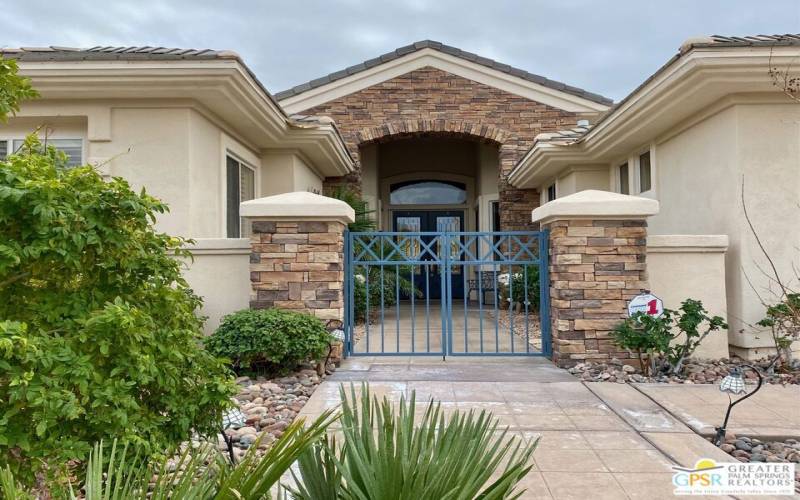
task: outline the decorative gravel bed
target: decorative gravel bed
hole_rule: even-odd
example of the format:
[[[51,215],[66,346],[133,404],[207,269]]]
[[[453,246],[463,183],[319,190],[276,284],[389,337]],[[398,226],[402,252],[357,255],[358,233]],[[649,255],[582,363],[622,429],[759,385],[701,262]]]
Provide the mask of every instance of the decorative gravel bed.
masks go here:
[[[741,462],[795,463],[800,465],[800,441],[793,439],[787,439],[783,441],[762,441],[758,439],[744,436],[737,436],[732,433],[728,433],[721,449]],[[795,489],[800,494],[800,467],[797,466],[795,478]]]
[[[605,363],[585,362],[568,369],[569,372],[584,381],[599,381],[623,383],[632,382],[651,382],[697,384],[718,384],[729,372],[731,367],[744,363],[741,359],[732,359],[707,360],[691,359],[685,365],[684,373],[680,375],[649,377],[642,375],[637,367],[626,365],[615,358]],[[764,359],[748,363],[760,368],[765,377],[765,383],[780,384],[800,384],[800,360],[795,360],[791,369],[785,372],[780,369],[776,369],[775,373],[767,375],[766,371],[771,360]],[[755,381],[757,377],[751,370],[745,370],[744,375],[747,380]]]
[[[264,434],[259,444],[259,450],[265,450],[279,437],[301,410],[319,384],[335,370],[335,364],[329,362],[323,375],[319,375],[316,369],[305,367],[290,375],[270,378],[262,377],[240,377],[235,380],[240,387],[240,391],[235,398],[246,417],[246,425],[240,429],[226,431],[234,443],[234,452],[239,459],[246,450],[255,444],[260,434]],[[227,453],[227,446],[220,435],[218,445],[220,450]]]

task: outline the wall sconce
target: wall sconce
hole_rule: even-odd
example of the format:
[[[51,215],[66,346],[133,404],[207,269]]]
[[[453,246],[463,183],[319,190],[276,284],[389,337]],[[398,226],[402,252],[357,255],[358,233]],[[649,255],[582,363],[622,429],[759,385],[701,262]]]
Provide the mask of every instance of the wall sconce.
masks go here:
[[[719,447],[723,443],[729,418],[733,407],[737,404],[755,394],[762,386],[763,382],[763,378],[760,372],[756,367],[749,365],[739,365],[741,366],[731,368],[729,374],[721,382],[719,388],[720,391],[728,394],[729,402],[724,421],[721,427],[716,427],[716,434],[714,440],[714,444]],[[755,389],[747,394],[743,378],[743,368],[749,368],[755,372],[758,378],[758,383]],[[746,394],[735,400],[731,400],[731,394],[735,395],[742,394]]]

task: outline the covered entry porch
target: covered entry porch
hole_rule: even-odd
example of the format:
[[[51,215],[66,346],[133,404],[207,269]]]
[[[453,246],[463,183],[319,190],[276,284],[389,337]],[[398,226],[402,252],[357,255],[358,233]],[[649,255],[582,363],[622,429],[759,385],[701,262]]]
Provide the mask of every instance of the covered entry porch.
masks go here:
[[[416,304],[409,300],[404,300],[391,307],[384,309],[383,317],[356,324],[354,331],[354,345],[351,354],[390,355],[401,353],[443,355],[448,352],[453,355],[526,354],[542,352],[542,337],[538,312],[497,309],[491,306],[485,307],[477,301],[455,302],[450,308],[452,336],[448,337],[447,314],[442,314],[445,307],[439,299],[427,304]]]

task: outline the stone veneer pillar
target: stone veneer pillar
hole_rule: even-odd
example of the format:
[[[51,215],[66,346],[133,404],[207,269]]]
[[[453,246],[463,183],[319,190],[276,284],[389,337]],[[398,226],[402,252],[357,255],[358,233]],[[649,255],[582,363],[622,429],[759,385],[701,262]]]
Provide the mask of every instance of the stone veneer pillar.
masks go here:
[[[571,366],[585,360],[600,361],[615,357],[623,361],[632,359],[632,354],[617,347],[612,341],[611,332],[627,315],[627,302],[636,295],[649,288],[646,259],[647,217],[659,213],[659,204],[656,200],[601,191],[588,190],[551,201],[533,211],[533,221],[550,230],[550,291],[552,346],[553,361],[560,366]]]
[[[294,192],[242,202],[240,212],[251,228],[250,276],[251,286],[250,309],[259,309],[275,307],[310,313],[327,322],[329,326],[340,327],[343,320],[344,241],[343,235],[348,223],[354,222],[354,210],[343,201],[307,192]]]

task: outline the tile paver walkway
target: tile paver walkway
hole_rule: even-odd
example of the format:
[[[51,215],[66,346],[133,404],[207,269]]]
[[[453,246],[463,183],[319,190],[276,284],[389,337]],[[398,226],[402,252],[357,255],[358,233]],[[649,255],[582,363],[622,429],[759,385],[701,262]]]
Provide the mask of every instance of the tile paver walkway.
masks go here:
[[[728,429],[736,434],[766,438],[800,438],[800,386],[765,385],[757,394],[735,406],[731,414]],[[635,384],[636,388],[657,403],[699,434],[710,436],[715,433],[715,427],[722,423],[728,403],[727,395],[719,391],[717,385],[661,384]],[[749,391],[754,386],[748,386]]]
[[[495,312],[493,305],[485,305],[470,300],[467,304],[455,298],[452,304],[451,326],[453,334],[450,349],[457,353],[478,353],[482,352],[503,353],[541,351],[541,334],[537,320],[532,315],[530,322],[524,312],[512,312],[504,314],[503,310]],[[355,353],[382,353],[389,354],[419,352],[442,352],[442,303],[434,299],[426,306],[423,298],[412,306],[410,301],[404,300],[384,308],[382,317],[378,316],[368,325],[359,325],[356,329]],[[511,324],[494,319],[509,314],[513,321],[516,334],[512,335]],[[378,309],[373,303],[371,310]]]
[[[368,381],[373,394],[397,401],[415,390],[420,412],[429,396],[441,401],[444,411],[489,409],[512,434],[528,442],[540,439],[534,458],[534,468],[522,483],[527,489],[522,498],[586,499],[672,498],[671,467],[674,462],[646,439],[581,382],[540,358],[450,358],[444,362],[435,358],[348,358],[334,375],[321,384],[300,414],[312,418],[322,410],[339,404],[339,385]],[[683,433],[683,439],[703,439],[692,433]]]

